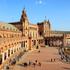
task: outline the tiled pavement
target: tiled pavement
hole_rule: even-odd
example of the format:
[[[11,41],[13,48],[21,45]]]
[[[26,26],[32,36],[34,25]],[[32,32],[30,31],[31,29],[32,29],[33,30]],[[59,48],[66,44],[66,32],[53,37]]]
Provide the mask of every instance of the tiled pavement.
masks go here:
[[[39,54],[38,50],[33,51],[28,53],[23,56],[22,57],[20,60],[15,66],[11,67],[11,69],[9,70],[70,70],[70,64],[65,63],[60,60],[60,56],[58,54],[58,50],[56,48],[52,47],[48,47],[46,48],[40,48],[40,52]],[[32,65],[25,67],[23,65],[24,62],[30,62],[28,61],[35,62],[35,60],[39,60],[37,61],[40,62],[41,62],[41,66],[38,65],[38,63],[34,66],[35,65]],[[54,60],[54,59],[56,60],[51,62],[51,59]]]

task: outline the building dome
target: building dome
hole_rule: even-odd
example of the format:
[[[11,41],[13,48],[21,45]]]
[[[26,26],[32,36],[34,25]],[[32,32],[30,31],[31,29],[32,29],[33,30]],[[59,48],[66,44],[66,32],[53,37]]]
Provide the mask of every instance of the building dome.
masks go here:
[[[8,23],[0,22],[0,30],[6,30],[15,31],[19,31],[19,29],[18,29],[14,26]]]

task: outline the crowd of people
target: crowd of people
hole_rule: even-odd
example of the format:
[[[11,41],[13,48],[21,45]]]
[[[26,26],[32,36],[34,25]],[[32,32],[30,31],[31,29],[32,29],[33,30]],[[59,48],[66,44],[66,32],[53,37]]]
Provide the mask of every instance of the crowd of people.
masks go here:
[[[65,54],[65,49],[64,48],[60,48],[59,51],[59,55],[61,56],[61,60],[65,60],[66,62],[70,62],[70,55]]]
[[[11,58],[9,59],[9,63],[4,65],[3,68],[3,70],[9,70],[11,65],[15,65],[18,60],[19,62],[19,59],[23,56],[26,51],[25,49],[23,52],[21,52],[13,58]],[[35,67],[37,65],[41,66],[41,63],[36,60],[34,61],[36,62],[33,62],[29,61],[29,64],[26,62],[24,63],[24,67],[28,66],[29,65],[29,66],[32,65]],[[40,54],[40,50],[38,50],[38,54],[39,52]],[[38,45],[37,48],[38,49]]]
[[[12,58],[11,57],[8,61],[10,62],[8,63],[3,66],[3,70],[9,70],[11,65],[15,65],[18,60],[19,62],[19,59],[23,56],[26,51],[27,50],[25,50],[21,52],[17,55]]]
[[[28,62],[24,62],[23,65],[24,67],[31,66],[35,67],[37,64],[37,66],[41,66],[42,63],[40,62],[38,62],[38,60],[33,61],[35,62],[30,61]]]

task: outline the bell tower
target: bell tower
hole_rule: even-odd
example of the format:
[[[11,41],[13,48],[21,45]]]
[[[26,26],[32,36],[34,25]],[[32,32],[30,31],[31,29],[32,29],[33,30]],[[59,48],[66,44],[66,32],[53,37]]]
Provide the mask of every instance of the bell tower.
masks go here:
[[[25,7],[22,12],[21,18],[20,21],[22,25],[22,35],[26,37],[28,36],[29,24],[27,16],[25,9]]]

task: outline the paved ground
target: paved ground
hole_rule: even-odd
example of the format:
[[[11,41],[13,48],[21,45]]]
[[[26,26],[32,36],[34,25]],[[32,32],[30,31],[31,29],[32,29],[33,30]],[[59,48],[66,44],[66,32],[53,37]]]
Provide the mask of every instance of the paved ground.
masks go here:
[[[65,63],[60,60],[60,56],[58,54],[58,50],[56,48],[52,47],[49,47],[45,48],[40,48],[40,52],[39,54],[37,50],[35,51],[30,52],[27,54],[23,56],[22,56],[21,60],[10,70],[70,70],[70,64]],[[23,65],[24,62],[30,62],[28,61],[35,62],[35,60],[39,60],[37,61],[40,62],[41,62],[41,66],[38,65],[38,63],[35,65],[35,67],[32,65],[25,67]],[[53,61],[54,59],[56,60],[51,62],[51,57]]]

